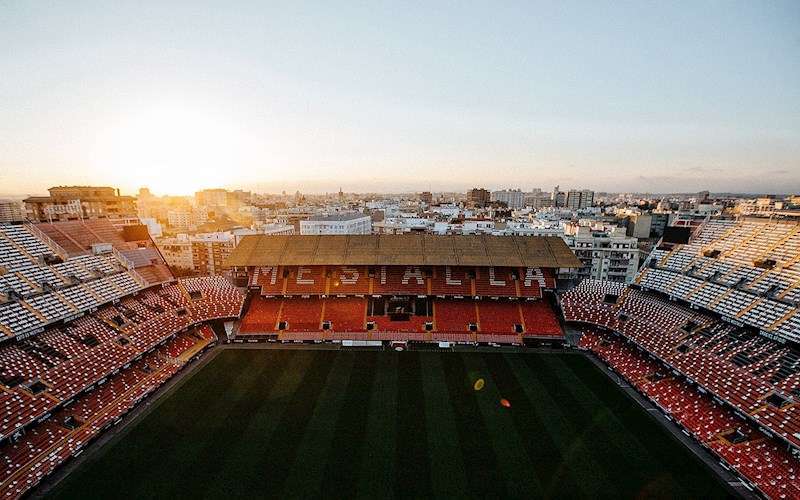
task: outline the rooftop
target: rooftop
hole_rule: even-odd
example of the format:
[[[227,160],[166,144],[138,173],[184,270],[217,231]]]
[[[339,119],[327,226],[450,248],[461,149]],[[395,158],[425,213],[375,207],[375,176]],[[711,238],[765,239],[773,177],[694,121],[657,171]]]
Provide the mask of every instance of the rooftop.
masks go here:
[[[340,213],[328,215],[316,215],[309,217],[308,221],[329,222],[334,222],[347,221],[359,219],[366,217],[369,218],[370,216],[365,214],[359,213]]]

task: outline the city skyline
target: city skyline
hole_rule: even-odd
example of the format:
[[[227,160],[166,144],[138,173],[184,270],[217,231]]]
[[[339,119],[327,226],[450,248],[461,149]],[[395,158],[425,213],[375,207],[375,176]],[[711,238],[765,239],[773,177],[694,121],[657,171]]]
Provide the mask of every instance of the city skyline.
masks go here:
[[[164,192],[157,192],[144,185],[130,191],[119,190],[121,195],[138,197],[142,190],[147,190],[149,196],[159,198],[164,197],[193,198],[203,191],[223,190],[227,192],[235,192],[242,191],[260,196],[278,196],[293,197],[297,195],[316,197],[334,197],[339,194],[362,196],[418,196],[425,193],[431,193],[438,196],[454,195],[467,196],[472,189],[484,189],[491,193],[515,191],[528,195],[540,192],[544,195],[550,196],[555,188],[559,188],[559,192],[580,191],[587,190],[597,194],[652,197],[691,197],[707,192],[709,196],[722,198],[773,197],[779,198],[795,195],[795,192],[741,192],[711,191],[704,189],[691,191],[658,192],[636,191],[601,191],[585,185],[568,186],[563,184],[549,187],[543,186],[498,186],[486,185],[470,186],[463,189],[448,189],[434,190],[426,189],[358,191],[337,190],[303,191],[299,190],[260,191],[234,185],[203,187],[195,191],[186,193]],[[62,187],[77,187],[96,188],[101,186],[77,185],[65,186],[50,186],[41,191],[21,194],[0,192],[0,198],[23,201],[27,197],[47,196],[48,189]],[[102,186],[116,189],[120,189],[115,186]]]
[[[374,4],[368,8],[351,5],[314,7],[238,4],[234,10],[185,4],[130,6],[86,3],[46,7],[25,3],[6,4],[0,17],[0,41],[10,49],[0,62],[0,190],[5,195],[38,194],[55,185],[111,185],[131,194],[145,184],[158,194],[183,194],[218,186],[266,192],[331,192],[341,187],[347,192],[461,191],[470,187],[582,187],[611,192],[691,192],[704,188],[714,192],[787,193],[800,191],[800,63],[795,56],[800,42],[800,6],[795,2],[757,4],[675,3],[670,5],[569,3],[565,4],[508,4],[503,7]]]

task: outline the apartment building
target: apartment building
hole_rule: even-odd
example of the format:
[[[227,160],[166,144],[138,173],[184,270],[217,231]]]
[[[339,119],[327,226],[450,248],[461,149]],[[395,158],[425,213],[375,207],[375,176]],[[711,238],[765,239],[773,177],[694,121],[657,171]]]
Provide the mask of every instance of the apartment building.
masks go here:
[[[21,201],[5,199],[0,199],[0,222],[14,222],[23,221],[25,217],[24,205]]]
[[[306,220],[300,220],[300,235],[306,235],[366,234],[372,233],[372,220],[370,216],[359,213],[340,213],[329,215],[318,215],[312,216]]]
[[[630,283],[634,281],[639,265],[640,255],[637,239],[626,235],[626,227],[612,227],[594,228],[586,226],[566,226],[567,232],[564,236],[565,241],[583,263],[584,267],[570,271],[570,278],[584,279],[588,278]]]
[[[104,218],[122,218],[137,217],[136,198],[132,196],[122,196],[117,188],[110,187],[80,186],[57,186],[49,189],[49,196],[34,196],[26,198],[24,202],[27,216],[30,220],[42,222]]]

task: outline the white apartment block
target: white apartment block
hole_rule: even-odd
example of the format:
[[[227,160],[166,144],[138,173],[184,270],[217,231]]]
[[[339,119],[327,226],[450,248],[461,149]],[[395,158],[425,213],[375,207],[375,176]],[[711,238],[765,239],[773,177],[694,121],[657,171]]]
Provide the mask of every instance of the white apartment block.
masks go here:
[[[594,201],[594,192],[590,190],[569,190],[567,193],[565,207],[574,210],[578,210],[587,208],[592,206]]]
[[[306,220],[300,220],[300,235],[328,235],[361,234],[371,234],[372,230],[372,221],[370,216],[357,213],[344,214],[322,215],[313,216]]]
[[[394,217],[384,219],[383,221],[374,223],[373,228],[377,234],[401,234],[415,232],[433,232],[435,225],[435,220],[430,218],[416,217]]]
[[[0,222],[16,222],[25,220],[25,215],[24,204],[20,201],[4,199],[0,199]]]
[[[505,190],[493,191],[491,194],[491,201],[505,203],[510,208],[515,209],[525,207],[525,193],[518,189],[514,190]]]
[[[236,229],[228,232],[202,233],[193,235],[181,234],[174,238],[164,238],[157,241],[157,245],[168,265],[174,269],[179,269],[185,271],[192,271],[198,274],[205,275],[219,274],[223,270],[222,265],[224,261],[241,240],[245,236],[258,233],[250,229]]]
[[[540,221],[530,222],[508,221],[502,228],[499,223],[491,234],[499,236],[535,236],[564,237],[564,230],[558,223],[552,223],[548,224]]]
[[[736,211],[742,215],[747,215],[770,216],[778,209],[783,209],[783,201],[771,198],[759,198],[755,199],[751,199],[741,200],[736,204]]]
[[[139,221],[147,227],[149,233],[152,238],[158,238],[162,237],[163,229],[160,223],[155,218],[149,217],[140,217]]]
[[[187,235],[183,234],[175,238],[166,238],[157,241],[157,245],[167,264],[172,268],[186,271],[194,269],[192,250],[192,246]]]
[[[231,232],[217,232],[215,233],[203,233],[190,236],[190,241],[192,250],[193,268],[196,273],[202,275],[209,275],[220,274],[223,270],[222,266],[224,262],[236,246],[239,240],[235,234]]]
[[[609,228],[603,231],[593,231],[590,227],[580,226],[573,234],[565,235],[564,239],[567,244],[584,264],[583,268],[574,270],[574,274],[570,277],[580,279],[588,278],[630,283],[635,279],[639,264],[639,258],[638,242],[636,238],[626,236],[625,228],[621,227]]]
[[[471,234],[490,234],[495,228],[495,222],[490,219],[473,219],[475,220],[465,219],[461,225],[452,225],[462,234],[468,235]]]
[[[554,206],[553,205],[553,201],[549,193],[541,191],[541,188],[529,193],[525,193],[524,198],[524,206],[536,209],[542,209]]]
[[[192,212],[185,210],[170,210],[168,213],[168,223],[170,227],[175,228],[187,228],[191,226],[193,221]]]
[[[256,234],[279,235],[291,235],[295,234],[295,229],[293,225],[276,223],[265,223],[256,227]]]

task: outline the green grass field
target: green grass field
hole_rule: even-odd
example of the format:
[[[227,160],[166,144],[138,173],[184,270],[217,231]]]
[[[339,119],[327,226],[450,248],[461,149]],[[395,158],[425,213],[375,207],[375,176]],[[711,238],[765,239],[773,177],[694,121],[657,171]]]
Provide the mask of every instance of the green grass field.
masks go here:
[[[568,354],[413,352],[375,352],[241,349],[224,351],[168,396],[158,401],[153,411],[66,477],[52,493],[56,498],[305,497],[554,497],[675,498],[728,496],[715,476],[583,356]],[[482,391],[472,389],[476,378],[486,379]],[[499,405],[501,397],[510,400],[511,409]]]

